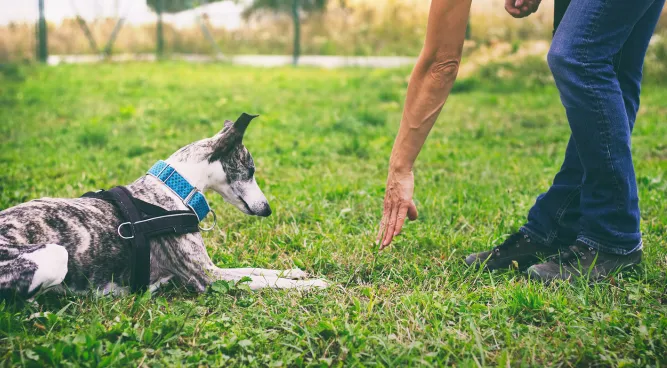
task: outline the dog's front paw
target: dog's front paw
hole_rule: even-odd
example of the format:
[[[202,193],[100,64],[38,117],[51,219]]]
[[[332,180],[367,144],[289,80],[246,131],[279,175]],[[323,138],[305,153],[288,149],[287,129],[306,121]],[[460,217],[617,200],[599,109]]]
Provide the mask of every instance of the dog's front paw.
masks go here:
[[[323,289],[328,287],[329,285],[327,282],[321,279],[294,280],[284,279],[278,279],[274,287],[281,288],[290,288],[302,290],[315,289]]]
[[[308,276],[307,272],[297,268],[293,269],[287,270],[282,271],[282,274],[279,275],[280,277],[295,280],[302,280],[307,278]]]
[[[329,285],[326,281],[319,279],[311,279],[304,282],[309,283],[308,287],[311,288],[320,288],[322,289],[327,288],[330,286]]]
[[[248,284],[251,290],[256,290],[265,288],[284,289],[294,289],[305,290],[318,288],[319,289],[326,288],[330,285],[323,280],[319,279],[295,280],[286,278],[275,278],[251,276],[252,281]]]

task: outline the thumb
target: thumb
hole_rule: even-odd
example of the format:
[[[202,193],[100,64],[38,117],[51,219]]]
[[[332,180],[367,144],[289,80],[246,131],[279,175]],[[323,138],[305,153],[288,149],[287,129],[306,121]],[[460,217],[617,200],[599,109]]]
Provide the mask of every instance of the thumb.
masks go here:
[[[418,212],[415,204],[414,201],[411,201],[410,206],[409,204],[407,215],[409,220],[413,221],[417,219],[418,217]]]

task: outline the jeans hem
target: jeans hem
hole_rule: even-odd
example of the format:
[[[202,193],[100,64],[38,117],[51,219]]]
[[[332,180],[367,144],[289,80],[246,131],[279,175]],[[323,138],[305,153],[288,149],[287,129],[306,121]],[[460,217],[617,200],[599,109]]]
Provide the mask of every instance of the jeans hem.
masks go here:
[[[583,235],[577,236],[577,241],[604,253],[608,253],[622,256],[631,254],[642,249],[643,247],[643,241],[641,238],[638,244],[631,249],[623,248],[612,247],[604,245]]]

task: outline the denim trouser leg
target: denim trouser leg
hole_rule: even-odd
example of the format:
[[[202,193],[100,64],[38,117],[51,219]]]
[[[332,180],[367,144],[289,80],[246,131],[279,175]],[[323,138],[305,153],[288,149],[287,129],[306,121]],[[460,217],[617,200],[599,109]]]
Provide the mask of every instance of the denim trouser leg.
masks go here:
[[[649,44],[650,40],[663,9],[666,0],[656,0],[646,12],[644,16],[635,25],[630,35],[617,56],[615,65],[616,65],[617,76],[622,93],[631,132],[634,127],[637,113],[639,109],[640,101],[641,79],[642,81],[644,60]]]
[[[549,191],[540,196],[528,215],[528,222],[522,230],[549,244],[555,241],[562,244],[573,242],[575,238],[600,250],[620,254],[627,254],[641,247],[641,236],[639,232],[639,214],[636,184],[630,151],[630,135],[638,109],[642,66],[647,47],[665,0],[644,0],[629,2],[621,0],[573,0],[556,34],[549,56],[549,60],[573,133],[566,152],[566,158]]]
[[[528,221],[520,230],[546,245],[565,246],[573,244],[579,231],[580,210],[579,206],[583,171],[574,140],[570,137],[565,154],[565,158],[560,170],[556,175],[551,186],[546,193],[540,195],[528,214]]]

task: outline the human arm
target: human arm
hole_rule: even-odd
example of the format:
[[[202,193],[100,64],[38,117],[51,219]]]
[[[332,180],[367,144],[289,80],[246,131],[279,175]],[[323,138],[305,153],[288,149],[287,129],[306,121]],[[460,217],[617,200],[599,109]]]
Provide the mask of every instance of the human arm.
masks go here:
[[[382,220],[376,241],[384,248],[390,244],[394,236],[399,234],[403,226],[406,216],[411,220],[417,219],[417,211],[412,198],[414,188],[413,165],[429,133],[445,104],[457,75],[462,53],[471,0],[432,0],[430,8],[425,43],[411,75],[399,130],[391,153]]]

